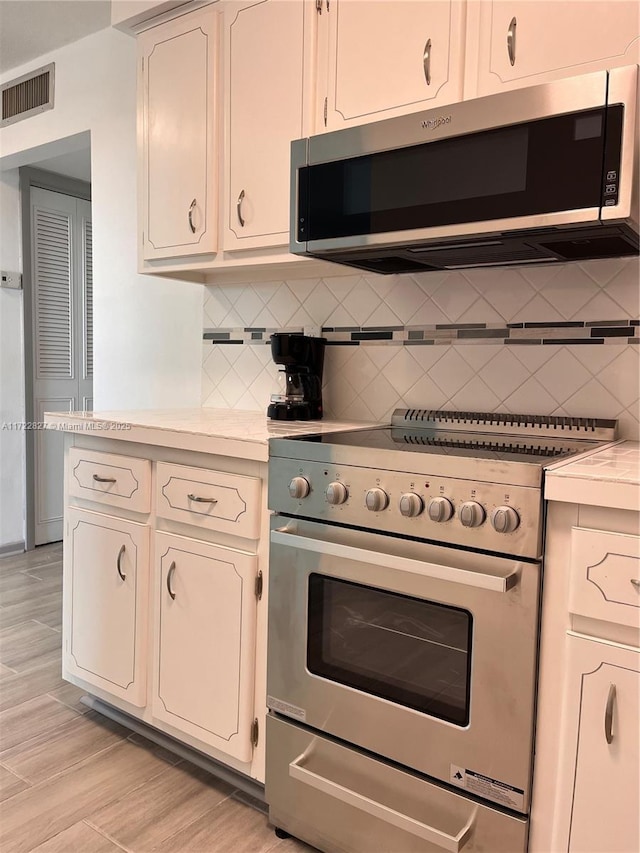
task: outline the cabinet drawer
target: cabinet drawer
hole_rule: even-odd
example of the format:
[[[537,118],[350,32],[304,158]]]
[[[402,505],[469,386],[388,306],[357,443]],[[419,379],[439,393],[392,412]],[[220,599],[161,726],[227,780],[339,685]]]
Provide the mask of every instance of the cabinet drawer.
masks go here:
[[[572,528],[570,595],[570,611],[580,615],[634,627],[640,627],[640,537],[581,528]]]
[[[69,493],[71,497],[81,498],[116,507],[125,508],[135,512],[148,513],[150,509],[151,479],[151,462],[147,460],[73,447],[69,451]]]
[[[259,538],[261,502],[261,479],[208,470],[162,463],[158,463],[157,474],[157,515],[161,517],[231,534],[246,538],[255,539]]]

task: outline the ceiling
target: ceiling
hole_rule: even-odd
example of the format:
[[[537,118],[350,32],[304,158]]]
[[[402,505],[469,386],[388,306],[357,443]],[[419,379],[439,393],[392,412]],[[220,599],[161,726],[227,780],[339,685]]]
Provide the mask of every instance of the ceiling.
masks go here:
[[[0,0],[0,75],[29,62],[48,52],[80,39],[92,33],[109,26],[111,21],[111,0]]]

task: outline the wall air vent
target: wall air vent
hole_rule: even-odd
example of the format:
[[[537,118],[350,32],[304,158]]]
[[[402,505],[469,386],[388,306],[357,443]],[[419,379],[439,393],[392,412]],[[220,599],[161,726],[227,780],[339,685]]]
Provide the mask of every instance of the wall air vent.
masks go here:
[[[0,88],[2,99],[2,113],[0,121],[0,128],[53,108],[54,104],[54,73],[55,63],[52,63],[4,84]]]

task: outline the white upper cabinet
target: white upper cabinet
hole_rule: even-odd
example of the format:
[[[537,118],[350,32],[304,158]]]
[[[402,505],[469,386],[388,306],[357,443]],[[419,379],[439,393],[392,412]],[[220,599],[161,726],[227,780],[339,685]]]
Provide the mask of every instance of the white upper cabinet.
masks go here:
[[[217,248],[217,147],[215,138],[217,35],[217,16],[208,7],[151,29],[139,37],[142,112],[141,143],[142,164],[141,199],[143,258],[147,260],[214,253]]]
[[[316,127],[318,132],[373,121],[462,100],[465,3],[460,0],[332,0],[319,4],[318,21],[319,62],[325,49],[328,61],[325,80],[320,67]]]
[[[305,131],[305,91],[311,71],[308,65],[314,9],[303,0],[263,0],[252,3],[227,3],[224,9],[225,84],[225,195],[223,237],[224,250],[287,244],[289,237],[290,141],[302,137]]]
[[[469,4],[465,98],[491,94],[499,91],[533,85],[551,80],[638,62],[640,19],[636,0],[617,0],[613,2],[598,0],[579,0],[543,2],[539,0],[486,0]],[[473,64],[476,49],[478,63]]]

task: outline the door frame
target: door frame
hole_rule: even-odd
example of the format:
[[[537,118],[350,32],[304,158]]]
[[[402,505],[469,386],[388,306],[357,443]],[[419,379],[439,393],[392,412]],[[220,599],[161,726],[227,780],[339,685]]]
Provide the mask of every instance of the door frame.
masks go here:
[[[91,185],[87,182],[28,166],[19,168],[19,183],[21,210],[21,242],[22,256],[24,360],[25,424],[34,423],[35,417],[33,393],[34,389],[35,341],[33,326],[33,297],[32,261],[31,192],[32,188],[39,188],[86,200],[91,202]],[[25,551],[32,550],[35,546],[35,430],[25,428]]]

